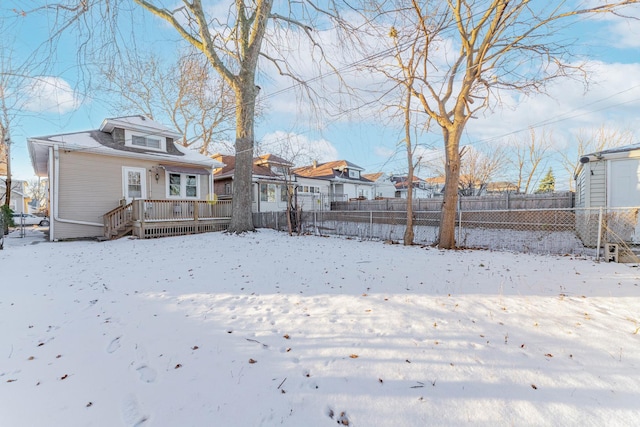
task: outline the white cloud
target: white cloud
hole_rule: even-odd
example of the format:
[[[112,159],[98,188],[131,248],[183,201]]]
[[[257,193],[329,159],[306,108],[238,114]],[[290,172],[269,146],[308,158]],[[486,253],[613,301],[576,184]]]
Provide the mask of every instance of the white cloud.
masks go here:
[[[320,139],[312,140],[305,136],[299,134],[277,131],[265,135],[257,146],[259,154],[273,154],[281,157],[293,162],[297,166],[301,166],[311,164],[313,160],[324,162],[337,160],[338,152],[331,142],[324,139]]]
[[[81,105],[81,101],[77,97],[70,85],[64,80],[58,77],[46,76],[39,76],[32,79],[32,83],[25,88],[26,94],[26,99],[23,108],[28,111],[35,112],[41,112],[63,114],[76,110]]]

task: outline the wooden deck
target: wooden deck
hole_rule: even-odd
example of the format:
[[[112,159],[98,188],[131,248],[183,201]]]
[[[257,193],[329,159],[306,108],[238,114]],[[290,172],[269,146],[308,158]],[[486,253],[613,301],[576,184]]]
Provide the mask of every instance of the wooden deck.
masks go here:
[[[211,202],[196,200],[164,200],[138,199],[128,204],[117,207],[104,215],[104,238],[109,239],[115,239],[130,234],[139,238],[149,238],[173,236],[226,230],[229,224],[231,216],[231,200]]]

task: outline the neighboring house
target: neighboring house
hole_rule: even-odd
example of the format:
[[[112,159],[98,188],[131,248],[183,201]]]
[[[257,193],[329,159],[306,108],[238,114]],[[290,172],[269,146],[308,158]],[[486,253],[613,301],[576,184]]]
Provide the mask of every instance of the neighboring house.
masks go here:
[[[290,170],[293,164],[286,160],[272,154],[267,154],[254,158],[252,169],[252,212],[284,211],[287,207],[287,184],[292,185],[293,178],[290,174]],[[232,198],[233,178],[235,170],[235,157],[231,155],[216,154],[211,157],[225,165],[214,170],[215,184],[215,194],[222,200]]]
[[[622,147],[610,149],[595,153],[588,154],[582,157],[575,176],[576,186],[576,207],[633,207],[640,206],[640,143]]]
[[[508,182],[493,182],[483,183],[479,180],[467,175],[461,175],[458,192],[460,195],[467,196],[481,196],[489,194],[508,193],[517,193],[518,189],[515,184]],[[433,196],[442,196],[444,192],[445,182],[445,176],[436,176],[438,177],[427,178],[425,181]]]
[[[394,182],[390,179],[393,177],[383,172],[377,172],[379,173],[366,174],[362,174],[362,177],[372,182],[373,182],[372,193],[373,198],[377,199],[386,198],[392,198],[396,197],[396,188]]]
[[[413,186],[412,198],[417,199],[432,198],[434,194],[432,187],[426,181],[415,176],[413,178]],[[407,176],[392,176],[390,180],[394,183],[395,189],[395,197],[400,198],[407,199],[408,195],[409,182]]]
[[[144,116],[129,116],[105,119],[97,130],[29,138],[28,143],[32,164],[37,175],[49,179],[50,240],[97,237],[105,235],[107,227],[105,213],[129,206],[129,215],[122,220],[130,220],[135,213],[129,202],[150,200],[142,209],[150,220],[161,220],[152,214],[156,201],[156,211],[162,206],[172,206],[172,215],[177,216],[182,206],[190,207],[192,215],[196,201],[205,201],[213,191],[212,169],[223,165],[214,160],[175,143],[182,135]]]
[[[375,184],[361,175],[363,168],[344,160],[339,160],[325,163],[319,163],[315,162],[311,165],[293,169],[292,173],[296,176],[298,196],[298,202],[305,210],[322,210],[329,209],[331,201],[363,200],[375,198]],[[301,201],[307,205],[302,205]]]
[[[518,193],[518,186],[510,182],[502,181],[497,182],[490,182],[486,184],[485,189],[487,194],[495,194],[514,193]]]
[[[576,211],[576,226],[578,234],[586,246],[594,246],[598,243],[597,233],[589,232],[588,222],[599,219],[599,208],[604,208],[604,218],[606,222],[606,228],[602,238],[608,240],[632,242],[636,244],[640,242],[640,227],[638,223],[637,210],[609,210],[609,208],[640,207],[640,143],[627,146],[609,149],[585,155],[579,159],[580,162],[575,175],[576,187],[575,208],[595,208]]]
[[[13,212],[18,213],[31,213],[28,203],[32,200],[27,195],[27,181],[19,180],[14,178],[11,185],[12,189],[9,205]],[[6,191],[6,176],[0,176],[0,205],[3,205],[5,201]]]

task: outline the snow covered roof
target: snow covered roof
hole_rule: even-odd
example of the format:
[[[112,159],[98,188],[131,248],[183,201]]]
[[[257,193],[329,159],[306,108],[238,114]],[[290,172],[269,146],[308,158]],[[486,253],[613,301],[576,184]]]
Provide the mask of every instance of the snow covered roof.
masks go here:
[[[101,155],[125,157],[167,162],[177,162],[211,168],[222,167],[223,164],[196,151],[172,142],[173,140],[181,137],[181,135],[163,125],[142,116],[133,116],[113,119],[106,119],[98,130],[33,137],[28,139],[28,146],[33,166],[37,175],[46,177],[49,152],[48,148],[53,146],[70,151],[81,151]],[[168,138],[165,151],[152,150],[145,147],[129,146],[117,141],[113,133],[115,128],[120,128]]]

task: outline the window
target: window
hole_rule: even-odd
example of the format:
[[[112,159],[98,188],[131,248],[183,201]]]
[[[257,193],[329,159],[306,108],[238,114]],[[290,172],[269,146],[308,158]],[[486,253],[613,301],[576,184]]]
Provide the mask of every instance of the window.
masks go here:
[[[231,195],[232,193],[232,183],[225,183],[224,188],[224,194],[227,195]]]
[[[171,173],[168,174],[168,193],[169,197],[182,198],[197,198],[199,193],[199,179],[198,175]]]
[[[353,170],[349,169],[349,178],[353,178],[358,179],[360,178],[360,172],[356,170]]]
[[[276,202],[276,185],[274,184],[260,184],[260,201],[269,202]]]
[[[132,171],[128,171],[127,175],[128,195],[131,198],[142,198],[142,189],[141,176],[140,172]]]
[[[186,175],[186,184],[185,182],[186,190],[186,197],[197,197],[197,176],[195,175]]]
[[[160,139],[148,137],[132,135],[132,145],[157,149],[161,149]]]
[[[122,178],[123,197],[129,202],[133,199],[137,199],[146,197],[146,178],[147,172],[144,168],[128,167],[123,167],[122,170],[123,173]]]
[[[288,190],[292,196],[294,191],[293,186],[280,185],[280,189],[281,201],[284,202],[288,202]]]
[[[320,187],[314,186],[301,186],[297,188],[299,188],[299,192],[302,193],[320,193]]]

